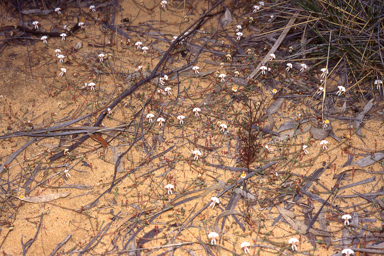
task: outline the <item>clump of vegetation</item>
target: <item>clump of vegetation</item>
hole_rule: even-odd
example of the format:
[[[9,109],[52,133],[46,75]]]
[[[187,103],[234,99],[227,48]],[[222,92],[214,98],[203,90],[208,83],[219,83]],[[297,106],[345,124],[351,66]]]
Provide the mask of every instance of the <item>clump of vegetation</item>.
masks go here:
[[[380,42],[383,42],[382,34],[382,11],[384,7],[384,2],[372,0],[366,1],[352,1],[332,0],[328,1],[310,0],[295,0],[298,5],[307,11],[309,23],[306,30],[308,31],[307,37],[312,39],[308,41],[308,45],[318,49],[306,55],[309,57],[321,57],[322,61],[319,63],[327,61],[323,53],[327,53],[329,47],[329,66],[333,68],[337,68],[341,67],[348,72],[348,77],[353,84],[363,84],[366,82],[373,84],[374,79],[381,79],[383,75],[382,71],[384,67],[383,58],[381,51],[382,46]]]
[[[250,169],[252,164],[258,159],[263,148],[261,141],[263,133],[261,126],[263,122],[263,117],[265,113],[263,106],[264,106],[264,103],[256,102],[250,99],[249,101],[246,101],[244,105],[245,109],[245,114],[240,118],[239,123],[239,127],[237,135],[241,144],[241,148],[239,152],[240,158],[240,166],[245,168]]]

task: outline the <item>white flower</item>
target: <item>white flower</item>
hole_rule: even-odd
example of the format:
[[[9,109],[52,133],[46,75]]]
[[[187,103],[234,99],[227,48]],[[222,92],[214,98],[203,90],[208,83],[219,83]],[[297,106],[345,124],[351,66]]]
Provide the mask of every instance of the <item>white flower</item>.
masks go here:
[[[60,77],[64,75],[66,72],[66,68],[61,68],[61,73],[59,75]]]
[[[254,5],[253,8],[254,8],[253,13],[256,13],[259,9],[260,11],[260,6],[256,5]]]
[[[164,1],[161,1],[161,6],[164,10],[165,9],[167,4],[168,4],[166,0],[162,0]]]
[[[112,114],[112,112],[111,108],[107,108],[106,112],[110,115]]]
[[[63,63],[63,58],[64,60],[65,56],[61,54],[57,56],[59,58],[59,62],[62,63]]]
[[[241,25],[237,25],[236,28],[236,32],[239,32],[242,28],[242,26]]]
[[[175,187],[171,184],[168,184],[164,187],[168,190],[168,194],[172,194],[172,189]]]
[[[93,12],[97,11],[96,10],[96,7],[94,5],[90,5],[92,6],[89,6],[89,9]]]
[[[269,60],[272,60],[276,58],[276,55],[272,53],[273,54],[270,54],[271,59]]]
[[[228,61],[232,61],[230,60],[232,59],[231,54],[226,54],[226,57]]]
[[[259,4],[260,6],[264,6],[264,2],[262,1],[260,1]]]
[[[85,24],[84,22],[79,22],[78,25],[79,26],[83,29]]]
[[[221,78],[221,82],[225,82],[225,79],[226,75],[224,74],[220,74],[219,77]]]
[[[293,66],[292,63],[287,63],[287,66],[286,71],[290,71],[288,70],[292,69]]]
[[[150,123],[154,121],[153,120],[152,118],[154,118],[154,115],[151,113],[150,113],[146,115],[146,118],[150,119],[148,120]]]
[[[342,254],[346,254],[347,256],[351,256],[349,255],[354,254],[354,251],[352,249],[346,248],[348,249],[343,249],[342,252]]]
[[[239,71],[235,71],[234,74],[235,77],[237,77],[241,74],[240,73]]]
[[[33,21],[32,24],[33,24],[35,29],[39,29],[38,28],[39,21]]]
[[[374,83],[377,87],[378,90],[380,90],[381,86],[383,83],[383,81],[381,80],[375,80]]]
[[[220,124],[220,131],[224,131],[223,132],[227,129],[227,125],[225,124]]]
[[[309,147],[307,145],[303,145],[303,147],[302,147],[305,154],[308,154],[310,152],[305,148]]]
[[[61,50],[60,49],[56,49],[55,52],[57,57],[61,52]]]
[[[218,205],[220,202],[218,198],[216,197],[211,197],[211,198],[212,203],[210,205],[213,209],[217,203]]]
[[[303,72],[308,68],[306,64],[302,63],[304,64],[301,64],[301,68],[302,67],[300,70],[300,72]]]
[[[274,18],[274,15],[270,15],[270,20],[269,18],[268,22],[272,22]]]
[[[199,111],[200,113],[201,109],[197,107],[193,109],[193,113],[194,111],[195,116],[199,116]]]
[[[349,225],[349,223],[350,225],[349,220],[352,219],[351,215],[347,214],[346,214],[342,216],[342,218],[344,221],[344,225]]]
[[[274,150],[269,148],[267,144],[265,144],[265,148],[270,152],[273,152]]]
[[[142,47],[143,53],[144,54],[146,54],[149,48],[147,47]]]
[[[292,251],[297,251],[297,247],[296,243],[300,242],[299,241],[297,238],[290,238],[289,240],[289,244],[293,245],[291,247]]]
[[[192,154],[194,154],[194,160],[198,160],[198,157],[202,155],[200,151],[196,149],[193,151],[192,150]]]
[[[269,69],[265,66],[261,66],[260,69],[261,70],[262,70],[261,74],[266,74],[266,70]]]
[[[319,87],[319,91],[315,94],[321,95],[323,93],[324,89],[323,87]]]
[[[96,84],[92,82],[88,84],[86,84],[84,85],[90,87],[91,90],[94,90],[95,88],[95,86]]]
[[[71,175],[70,176],[69,171],[70,170],[66,169],[64,171],[66,178],[69,178]]]
[[[46,43],[47,45],[47,38],[49,37],[45,36],[42,36],[41,39],[45,45]]]
[[[138,41],[140,42],[136,42],[135,45],[137,48],[137,49],[141,49],[142,42]]]
[[[60,12],[61,8],[60,7],[56,7],[58,8],[55,8],[55,12],[59,15],[61,14],[61,10]]]
[[[238,40],[240,40],[243,35],[243,33],[242,32],[238,32],[236,33],[237,39]]]
[[[216,246],[216,239],[214,239],[220,236],[215,232],[211,232],[207,235],[209,236],[207,237],[211,239],[211,243],[212,245],[215,244]]]
[[[328,141],[324,140],[323,139],[320,143],[320,146],[321,144],[323,149],[327,149],[327,147]]]
[[[195,73],[195,74],[199,74],[199,70],[198,72],[199,68],[198,66],[193,66],[192,70],[193,69]]]
[[[186,117],[182,115],[180,115],[176,118],[179,120],[180,124],[183,124],[183,119]]]
[[[165,77],[159,78],[159,81],[161,85],[165,85],[165,82],[163,81],[168,80],[168,76],[166,75],[163,76]]]
[[[242,242],[241,244],[241,248],[244,248],[244,253],[249,253],[249,248],[248,248],[250,245],[250,243],[245,241],[246,242]]]
[[[157,120],[157,121],[159,124],[159,126],[162,126],[165,121],[165,119],[161,117],[160,116]]]
[[[142,70],[143,66],[138,66],[138,67],[135,71],[135,72],[140,71]]]
[[[328,73],[329,73],[328,70],[329,69],[323,68],[321,70],[322,74],[321,74],[320,78],[325,78]]]
[[[66,35],[67,37],[66,33],[61,33],[60,36],[61,36],[63,41],[65,41]]]
[[[106,56],[102,53],[101,52],[98,56],[101,63],[103,62],[103,58]]]
[[[171,92],[171,88],[169,87],[167,87],[163,90],[169,95],[173,94]]]
[[[346,91],[344,86],[338,86],[339,91],[336,93],[336,95],[341,96],[342,93],[346,93],[344,92]]]

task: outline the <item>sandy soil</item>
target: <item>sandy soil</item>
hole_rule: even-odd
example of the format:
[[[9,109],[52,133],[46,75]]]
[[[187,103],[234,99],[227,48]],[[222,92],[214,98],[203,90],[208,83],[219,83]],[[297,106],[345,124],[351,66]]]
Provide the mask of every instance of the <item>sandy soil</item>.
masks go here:
[[[85,133],[46,137],[17,136],[1,140],[0,163],[4,163],[16,151],[29,141],[34,141],[17,156],[1,174],[2,201],[0,244],[3,255],[22,255],[22,244],[36,237],[26,255],[49,255],[66,237],[72,236],[54,255],[63,255],[87,249],[87,255],[115,255],[114,243],[120,251],[130,235],[136,232],[135,243],[154,228],[160,232],[142,246],[141,255],[172,255],[204,255],[208,249],[214,255],[242,254],[241,242],[247,241],[251,244],[250,255],[290,255],[288,239],[292,237],[299,239],[298,250],[301,255],[330,255],[341,250],[340,240],[344,231],[358,232],[364,226],[373,232],[382,226],[379,216],[380,208],[359,197],[348,198],[342,196],[375,192],[383,185],[382,174],[371,174],[382,170],[381,161],[367,167],[348,172],[339,187],[374,177],[371,182],[341,190],[329,202],[347,214],[358,213],[362,221],[355,226],[344,226],[341,213],[328,206],[324,207],[327,229],[331,234],[332,246],[326,246],[322,236],[317,236],[317,248],[313,249],[306,236],[298,233],[285,220],[271,226],[279,212],[275,204],[285,208],[299,192],[294,185],[303,185],[310,174],[335,159],[308,191],[326,200],[329,194],[325,189],[332,189],[350,154],[355,153],[353,162],[383,149],[383,132],[379,121],[371,120],[364,123],[361,140],[356,134],[350,122],[331,119],[333,130],[341,141],[328,137],[328,148],[323,150],[319,140],[311,139],[309,131],[280,144],[268,144],[273,151],[264,150],[261,157],[265,161],[280,157],[283,150],[292,162],[280,161],[263,175],[255,175],[245,187],[257,200],[247,200],[242,197],[234,209],[239,213],[238,218],[244,229],[231,216],[227,219],[215,246],[210,245],[209,233],[215,230],[215,222],[227,205],[232,193],[224,194],[216,207],[207,207],[178,234],[178,229],[209,203],[211,198],[221,191],[218,180],[231,184],[231,180],[240,179],[241,173],[208,166],[205,162],[235,167],[237,120],[245,111],[243,101],[232,102],[231,97],[244,94],[256,101],[271,103],[277,100],[261,79],[256,82],[254,91],[247,91],[241,85],[236,93],[231,90],[235,84],[229,79],[222,84],[215,71],[232,77],[237,69],[245,79],[248,67],[228,65],[223,68],[203,61],[212,59],[211,53],[202,53],[196,64],[201,72],[212,71],[204,77],[195,76],[190,69],[178,78],[171,77],[165,86],[171,87],[171,95],[156,92],[156,80],[145,84],[111,111],[97,130],[103,139],[89,138],[78,148],[57,161],[50,162],[49,157],[71,145]],[[86,27],[64,41],[59,38],[49,38],[45,45],[37,36],[27,42],[14,40],[3,50],[0,71],[0,127],[1,135],[44,129],[90,114],[85,118],[61,131],[90,130],[100,113],[123,92],[153,69],[169,46],[173,36],[181,33],[212,5],[205,2],[186,4],[181,1],[170,1],[166,10],[161,9],[158,1],[133,2],[124,0],[115,15],[115,24],[121,24],[123,19],[129,19],[126,29],[130,30],[131,41],[127,46],[125,38],[102,28],[97,21],[112,14],[101,8],[91,13],[87,7],[81,8]],[[304,119],[315,114],[307,107],[322,102],[310,97],[308,102],[287,100],[279,111],[272,115],[275,122],[274,130],[288,120]],[[80,8],[64,8],[62,16],[52,14],[45,17],[25,14],[24,20],[41,20],[40,28],[47,31],[67,24],[74,26]],[[111,192],[102,196],[94,207],[86,208],[109,188],[113,179],[116,156],[134,146],[122,159],[121,172],[117,172],[117,179],[125,177]],[[291,210],[297,215],[296,219],[304,223],[303,208],[314,206],[313,215],[320,209],[321,203],[303,196]],[[282,201],[273,203],[268,200],[277,195],[279,183],[292,187],[291,194]],[[185,64],[186,60],[179,53],[174,55],[164,71],[172,70]],[[2,8],[1,28],[21,22]],[[151,124],[145,117],[149,113],[166,118],[165,125]],[[201,27],[200,32],[213,31],[218,27],[217,17]],[[224,34],[219,34],[218,41],[225,40],[224,53],[234,52]],[[149,53],[144,54],[133,45],[140,40],[149,47]],[[137,73],[137,78],[124,83],[128,73],[133,72],[143,65],[143,71]],[[65,56],[64,63],[58,63],[54,49],[61,49]],[[202,155],[196,162],[191,150],[201,150]],[[61,198],[40,202],[55,193],[60,193]],[[239,20],[228,25],[233,38],[235,25],[243,21]],[[172,147],[169,152],[148,162],[150,158]],[[174,184],[173,194],[167,194],[166,184]],[[344,97],[336,98],[336,107],[341,108]],[[305,76],[296,71],[291,76],[302,80]],[[271,135],[261,139],[263,145],[272,141]],[[202,112],[197,117],[191,110],[199,106]],[[99,242],[86,247],[95,237],[103,237]],[[96,83],[94,91],[83,85],[91,82]],[[185,115],[183,126],[178,124],[178,115]],[[226,132],[220,131],[220,122],[228,125]],[[284,63],[276,62],[274,67],[284,70]],[[37,172],[28,185],[24,186],[33,171]],[[100,52],[107,55],[102,63],[98,58]],[[81,49],[73,50],[78,41],[82,43]],[[301,149],[304,144],[309,145],[307,154]],[[63,66],[67,70],[64,76],[59,75]],[[153,100],[141,110],[151,95]],[[280,87],[279,96],[288,91]],[[244,36],[251,35],[252,31],[244,30]],[[151,220],[156,213],[162,213],[158,218]],[[134,144],[135,136],[143,138]],[[192,197],[197,197],[184,203],[177,204]],[[149,29],[154,26],[161,34]],[[32,204],[26,200],[41,200]],[[264,165],[259,161],[251,166]],[[317,221],[313,227],[321,229]],[[166,38],[169,43],[155,38]],[[175,51],[184,51],[183,45]],[[362,219],[375,219],[366,223]],[[189,51],[187,58],[194,58]]]

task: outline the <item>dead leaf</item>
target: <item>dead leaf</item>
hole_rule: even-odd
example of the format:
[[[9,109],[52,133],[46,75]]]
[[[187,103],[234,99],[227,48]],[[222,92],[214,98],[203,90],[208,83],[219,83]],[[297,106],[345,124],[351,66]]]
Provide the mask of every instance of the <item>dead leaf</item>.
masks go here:
[[[338,173],[341,173],[345,171],[352,170],[353,170],[354,167],[356,171],[357,170],[361,170],[361,167],[357,165],[349,165],[345,167],[342,167],[339,171],[338,169]]]
[[[294,121],[287,121],[281,125],[278,129],[277,132],[279,132],[291,129],[298,128],[299,124],[298,122]]]
[[[327,229],[327,224],[325,218],[325,211],[323,208],[319,215],[319,221],[320,227],[321,229],[326,231]],[[328,249],[331,244],[331,240],[330,237],[324,237],[323,239],[325,243],[327,246]]]
[[[116,165],[117,160],[121,153],[119,149],[117,147],[113,146],[111,146],[111,148],[113,156],[113,163]],[[119,165],[117,167],[117,171],[120,173],[125,172],[124,166],[124,162],[122,161],[120,161]]]
[[[342,107],[339,111],[340,113],[344,113],[346,110],[346,101],[344,101],[344,103]]]
[[[313,138],[317,139],[318,140],[322,140],[326,138],[330,134],[331,130],[327,130],[319,128],[314,128],[313,126],[310,130],[311,135],[312,133]]]
[[[271,115],[277,112],[280,108],[285,99],[284,98],[280,98],[278,99],[271,104],[266,111],[266,113]]]
[[[278,206],[276,206],[281,215],[284,217],[284,215],[289,217],[290,218],[294,219],[295,217],[296,219],[296,214],[293,212],[282,207]]]
[[[71,192],[66,192],[68,193],[61,193],[47,194],[38,196],[24,197],[19,197],[20,200],[32,203],[43,203],[52,201],[60,198],[64,198],[71,194]]]
[[[90,137],[96,141],[102,144],[102,145],[105,150],[108,146],[108,143],[104,140],[100,134],[96,133],[92,134],[89,134]]]
[[[296,224],[293,219],[293,218],[289,217],[292,216],[290,212],[292,212],[281,207],[277,206],[277,208],[282,216],[288,223],[288,224],[292,226],[292,228],[296,231],[298,231],[298,228]]]
[[[375,153],[374,156],[369,155],[369,156],[366,157],[356,161],[352,162],[351,165],[356,165],[360,167],[365,167],[375,163],[383,158],[384,158],[384,153]]]
[[[331,133],[330,131],[329,136],[333,138],[339,142],[341,142],[340,138],[333,132],[333,130],[331,130]]]
[[[238,215],[243,216],[243,214],[242,214],[236,210],[226,210],[228,211],[223,211],[215,220],[215,229],[218,234],[220,231],[218,225],[218,223],[219,219],[229,215]]]
[[[201,197],[202,197],[202,199],[207,195],[213,191],[215,190],[219,190],[222,189],[222,188],[219,183],[216,183],[206,189],[204,193],[203,193]]]
[[[361,136],[361,129],[360,125],[362,122],[364,118],[366,113],[372,108],[373,104],[374,103],[372,103],[374,99],[371,99],[365,106],[363,111],[358,114],[354,123],[354,128],[358,130],[357,131],[356,133],[360,136]]]
[[[272,116],[273,115],[268,114],[269,125],[265,127],[265,130],[269,130],[272,131],[275,125],[275,122]]]
[[[252,200],[256,200],[256,196],[250,193],[249,193],[242,189],[238,188],[235,189],[235,193],[236,193],[244,197],[245,198]]]
[[[243,78],[232,77],[231,80],[233,82],[237,84],[237,85],[244,86],[244,87],[247,86],[247,80]]]
[[[379,104],[374,107],[370,108],[372,109],[370,110],[365,114],[372,114],[381,110],[384,108],[384,104],[383,104],[384,102],[380,102]]]
[[[294,213],[279,206],[276,206],[280,213],[287,222],[291,225],[294,230],[299,232],[301,234],[306,234],[307,225],[306,225],[302,222],[298,220],[293,220],[295,219],[291,218],[295,216]],[[317,230],[310,228],[309,232],[315,235],[322,236],[330,236],[330,233],[325,231]]]
[[[203,77],[207,75],[211,74],[215,72],[215,70],[211,70],[203,72],[200,72],[197,74],[193,71],[188,70],[180,73],[179,72],[179,76],[187,77],[191,77],[195,76],[199,77]],[[172,76],[171,81],[175,79],[177,79],[177,74],[176,76]]]
[[[225,12],[224,16],[222,20],[222,26],[224,29],[226,25],[231,23],[233,21],[231,13],[228,8],[227,8]]]
[[[276,142],[277,141],[284,141],[285,139],[293,137],[294,135],[298,136],[297,135],[303,134],[307,132],[311,129],[311,125],[309,125],[309,126],[301,130],[299,129],[292,130],[280,135],[281,136],[275,137]]]

